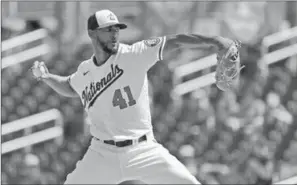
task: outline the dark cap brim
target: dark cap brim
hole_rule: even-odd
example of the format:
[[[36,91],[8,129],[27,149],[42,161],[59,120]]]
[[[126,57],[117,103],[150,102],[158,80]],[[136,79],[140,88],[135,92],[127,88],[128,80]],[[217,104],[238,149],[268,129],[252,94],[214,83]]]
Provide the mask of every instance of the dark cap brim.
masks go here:
[[[126,29],[127,27],[127,25],[123,23],[114,24],[120,28],[121,29]]]

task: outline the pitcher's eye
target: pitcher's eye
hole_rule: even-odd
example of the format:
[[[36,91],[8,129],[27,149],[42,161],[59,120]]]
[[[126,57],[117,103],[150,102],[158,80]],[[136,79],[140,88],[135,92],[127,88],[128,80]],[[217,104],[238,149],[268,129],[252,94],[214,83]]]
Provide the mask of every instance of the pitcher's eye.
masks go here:
[[[120,28],[116,26],[110,26],[108,27],[99,29],[102,31],[105,32],[119,32]]]

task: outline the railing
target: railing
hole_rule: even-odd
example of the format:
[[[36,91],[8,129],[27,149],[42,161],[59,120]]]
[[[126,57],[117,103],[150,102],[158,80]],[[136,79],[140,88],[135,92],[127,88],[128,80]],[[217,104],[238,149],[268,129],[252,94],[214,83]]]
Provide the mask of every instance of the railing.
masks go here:
[[[215,74],[214,72],[189,80],[185,82],[181,82],[181,79],[186,76],[195,72],[196,72],[209,68],[213,66],[216,66],[217,60],[216,62],[216,57],[215,55],[212,55],[205,57],[196,61],[177,67],[174,71],[175,85],[176,85],[174,89],[173,90],[174,95],[176,95],[180,96],[196,90],[198,89],[212,84],[215,83]]]
[[[286,58],[291,57],[297,54],[297,44],[294,44],[289,46],[278,50],[267,54],[262,57],[261,60],[269,65],[277,62]]]
[[[287,184],[286,185],[292,184],[290,185],[296,185],[297,183],[297,176],[293,176],[293,177],[283,180],[279,182],[273,183],[277,185],[278,184],[283,185]]]
[[[263,38],[262,45],[262,54],[266,54],[267,53],[270,46],[277,44],[286,40],[289,40],[295,38],[293,37],[297,37],[297,26],[274,34],[272,34]]]
[[[172,92],[174,95],[181,96],[194,91],[201,88],[211,85],[215,83],[215,72],[210,73],[187,81],[182,83],[182,80],[185,76],[207,69],[216,65],[217,62],[214,54],[203,58],[180,66],[174,69],[174,77],[175,87]],[[293,38],[297,37],[297,27],[296,27],[277,33],[267,36],[263,40],[262,57],[259,62],[264,62],[268,65],[281,61],[283,59],[297,55],[297,44],[293,43],[289,46],[283,48],[273,52],[267,53],[270,46],[277,44],[284,41],[293,39]]]
[[[2,43],[2,47],[1,52],[12,51],[13,49],[14,48],[21,47],[39,40],[43,41],[41,42],[43,43],[39,45],[34,47],[20,52],[14,53],[7,55],[8,56],[3,55],[2,62],[2,69],[6,68],[7,67],[33,59],[37,57],[42,56],[50,52],[50,48],[48,44],[44,43],[44,41],[47,37],[48,36],[48,32],[44,29],[39,29],[25,34],[3,41]]]
[[[3,154],[7,153],[23,148],[36,144],[49,140],[54,139],[60,144],[63,140],[63,134],[64,126],[63,117],[59,110],[55,109],[51,109],[34,115],[23,118],[18,120],[3,124],[2,127],[2,136],[14,133],[21,130],[25,130],[26,134],[25,136],[2,143],[2,149],[1,153]],[[44,129],[44,130],[32,133],[32,127],[42,124],[49,121],[55,121],[55,126],[50,128]]]

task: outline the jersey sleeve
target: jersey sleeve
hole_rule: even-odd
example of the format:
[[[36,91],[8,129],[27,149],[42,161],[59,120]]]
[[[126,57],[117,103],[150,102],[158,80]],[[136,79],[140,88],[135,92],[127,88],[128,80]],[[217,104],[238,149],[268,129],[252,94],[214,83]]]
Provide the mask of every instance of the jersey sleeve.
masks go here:
[[[133,47],[133,52],[137,53],[137,55],[139,58],[137,62],[139,62],[139,65],[147,70],[148,70],[158,61],[163,60],[163,50],[165,45],[166,39],[166,37],[164,36],[162,37],[156,37],[145,40],[140,41],[134,44],[133,43],[132,49]]]
[[[71,87],[79,94],[80,94],[79,91],[80,85],[79,81],[80,83],[80,78],[82,78],[83,74],[82,76],[82,71],[81,67],[82,69],[81,65],[80,65],[77,70],[78,71],[76,71],[72,74],[68,76],[68,81]]]

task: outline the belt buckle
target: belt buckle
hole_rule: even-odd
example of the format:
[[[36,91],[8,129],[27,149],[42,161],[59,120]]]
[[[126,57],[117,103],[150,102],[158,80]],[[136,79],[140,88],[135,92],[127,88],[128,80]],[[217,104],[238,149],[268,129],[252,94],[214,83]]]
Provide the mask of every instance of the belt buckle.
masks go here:
[[[121,143],[123,142],[127,143],[125,142],[132,141],[132,143],[130,144],[126,144],[128,145],[124,144],[125,146],[134,145],[146,140],[146,138],[145,139],[140,141],[141,136],[140,138],[128,140],[122,141],[114,141],[114,145],[118,147],[122,147]],[[146,135],[144,136],[146,137]]]
[[[115,142],[115,146],[120,147],[124,147],[130,145],[126,143],[130,140],[125,140],[123,141],[119,141]]]
[[[115,146],[120,147],[120,142],[116,142],[115,140],[114,144]]]

